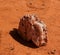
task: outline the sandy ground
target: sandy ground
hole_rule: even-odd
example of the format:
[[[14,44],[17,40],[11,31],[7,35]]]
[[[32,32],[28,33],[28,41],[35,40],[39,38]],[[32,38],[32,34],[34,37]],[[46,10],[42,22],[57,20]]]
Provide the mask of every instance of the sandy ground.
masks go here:
[[[0,55],[60,55],[60,0],[0,0]],[[18,34],[16,30],[18,27],[19,22],[21,17],[26,14],[37,14],[35,15],[39,16],[39,18],[45,22],[47,26],[48,32],[48,42],[46,46],[42,46],[38,48],[35,47],[32,42],[27,42],[22,40]]]

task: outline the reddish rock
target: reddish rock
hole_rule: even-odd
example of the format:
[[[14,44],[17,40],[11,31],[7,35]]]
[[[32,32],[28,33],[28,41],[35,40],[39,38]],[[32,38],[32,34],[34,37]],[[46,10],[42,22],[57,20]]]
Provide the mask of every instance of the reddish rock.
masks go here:
[[[39,46],[44,45],[46,45],[47,41],[47,31],[45,23],[42,22],[44,21],[39,20],[38,17],[37,17],[34,15],[27,15],[23,16],[20,20],[18,30],[19,34],[21,34],[23,38],[24,39],[28,41],[32,40],[35,45],[39,47]]]

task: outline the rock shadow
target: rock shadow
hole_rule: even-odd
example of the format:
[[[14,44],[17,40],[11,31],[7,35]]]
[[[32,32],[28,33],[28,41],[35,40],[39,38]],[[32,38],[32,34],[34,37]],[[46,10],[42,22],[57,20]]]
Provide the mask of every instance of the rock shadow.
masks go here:
[[[35,45],[34,44],[32,41],[27,41],[22,38],[21,34],[18,34],[18,30],[16,28],[12,28],[14,29],[12,30],[8,33],[12,36],[10,37],[14,37],[12,38],[14,39],[18,42],[25,46],[32,48],[39,48]]]

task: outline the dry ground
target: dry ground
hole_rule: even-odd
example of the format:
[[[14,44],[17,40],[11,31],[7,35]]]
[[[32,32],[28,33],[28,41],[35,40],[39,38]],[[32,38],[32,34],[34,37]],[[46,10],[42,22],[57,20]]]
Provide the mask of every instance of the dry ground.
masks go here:
[[[60,0],[0,0],[0,55],[60,55]],[[48,31],[48,42],[46,46],[42,46],[38,48],[35,48],[32,43],[29,42],[29,43],[22,40],[17,33],[16,30],[18,28],[18,25],[20,18],[24,15],[26,14],[35,14],[40,17],[40,19],[44,21],[46,23]],[[14,29],[15,27],[16,29]]]

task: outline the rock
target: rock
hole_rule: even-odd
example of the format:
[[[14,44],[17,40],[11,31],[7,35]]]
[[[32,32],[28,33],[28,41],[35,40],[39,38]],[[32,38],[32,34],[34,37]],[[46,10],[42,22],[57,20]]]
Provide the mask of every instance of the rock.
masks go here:
[[[14,47],[10,47],[10,50],[14,50]]]
[[[47,31],[45,23],[39,19],[38,18],[37,16],[33,15],[27,15],[23,16],[20,20],[18,29],[18,33],[22,35],[22,38],[28,41],[32,40],[35,45],[39,47],[39,46],[44,45],[46,45],[47,41]]]
[[[51,54],[55,54],[55,51],[57,50],[53,50],[52,49]]]
[[[55,51],[57,50],[51,50],[51,51],[47,53],[49,54],[55,54]]]

